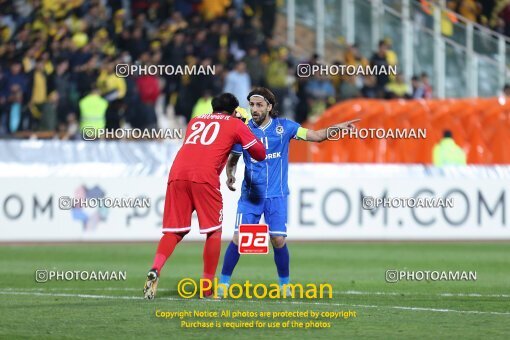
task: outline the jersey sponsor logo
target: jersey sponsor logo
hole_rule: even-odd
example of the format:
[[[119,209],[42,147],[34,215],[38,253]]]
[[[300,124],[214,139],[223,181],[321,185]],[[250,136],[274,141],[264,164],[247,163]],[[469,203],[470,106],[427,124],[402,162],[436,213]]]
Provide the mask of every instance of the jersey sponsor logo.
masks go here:
[[[275,152],[266,155],[266,159],[272,159],[281,158],[281,152]],[[251,163],[257,163],[259,162],[252,158],[250,158]]]
[[[278,125],[276,128],[276,133],[280,135],[282,135],[284,133],[284,129],[282,125]]]
[[[238,250],[239,254],[268,254],[269,250],[269,238],[268,225],[262,224],[241,224],[239,227],[239,239]]]
[[[281,156],[281,152],[275,152],[273,153],[267,154],[266,159],[271,159],[280,158]]]

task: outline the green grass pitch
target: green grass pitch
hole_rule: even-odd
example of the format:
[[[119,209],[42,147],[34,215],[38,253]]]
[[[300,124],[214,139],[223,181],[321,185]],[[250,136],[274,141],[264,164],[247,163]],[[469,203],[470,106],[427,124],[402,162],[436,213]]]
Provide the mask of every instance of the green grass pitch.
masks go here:
[[[202,269],[202,243],[185,242],[179,245],[162,273],[157,297],[153,302],[141,299],[145,275],[151,263],[157,243],[125,244],[0,245],[0,338],[65,338],[128,339],[132,338],[167,339],[172,338],[253,339],[265,336],[278,339],[325,338],[445,338],[458,337],[463,339],[490,338],[510,339],[510,243],[294,243],[290,241],[289,246],[291,254],[291,278],[294,283],[329,283],[334,287],[333,299],[313,300],[221,300],[181,299],[176,292],[177,282],[184,277],[198,278]],[[278,328],[238,329],[197,329],[181,328],[181,320],[156,318],[156,310],[165,311],[207,310],[212,311],[356,311],[356,318],[329,320],[331,327],[322,329]],[[35,283],[35,269],[62,270],[126,270],[128,280],[106,282],[82,281]],[[414,270],[464,270],[477,272],[477,281],[406,282],[385,283],[385,271],[389,269]],[[276,271],[271,254],[243,256],[234,273],[233,282],[276,283]],[[283,322],[294,319],[285,318],[265,321]]]

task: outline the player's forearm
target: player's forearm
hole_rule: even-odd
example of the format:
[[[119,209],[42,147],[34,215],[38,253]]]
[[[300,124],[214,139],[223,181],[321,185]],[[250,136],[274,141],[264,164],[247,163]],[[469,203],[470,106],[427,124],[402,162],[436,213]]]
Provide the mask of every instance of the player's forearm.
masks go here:
[[[355,128],[354,124],[362,119],[355,119],[333,125],[325,129],[317,130],[307,130],[306,137],[307,141],[317,142],[321,142],[327,139],[338,140],[339,134],[341,130],[351,130]]]
[[[308,130],[306,135],[306,139],[307,141],[316,142],[322,142],[327,139],[328,135],[328,130],[329,128],[325,129],[317,130]]]
[[[237,164],[240,157],[240,155],[235,154],[231,154],[228,159],[226,167],[226,173],[228,177],[235,177],[236,170],[237,168]]]
[[[263,161],[266,157],[266,149],[264,145],[259,141],[257,140],[258,141],[247,149],[251,157],[257,161]]]

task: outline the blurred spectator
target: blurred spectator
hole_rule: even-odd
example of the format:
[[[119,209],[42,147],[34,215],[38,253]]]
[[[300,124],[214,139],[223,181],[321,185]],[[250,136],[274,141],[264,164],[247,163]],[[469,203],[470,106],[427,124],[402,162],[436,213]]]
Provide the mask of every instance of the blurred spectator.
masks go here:
[[[155,128],[157,124],[157,120],[154,105],[145,104],[140,97],[139,87],[135,79],[128,77],[126,80],[126,88],[127,88],[125,100],[125,105],[126,107],[124,116],[126,123],[129,123],[131,128]],[[150,103],[152,99],[150,93],[146,98]]]
[[[248,108],[248,102],[246,98],[249,93],[251,89],[251,82],[249,74],[246,71],[246,65],[242,60],[236,63],[235,69],[227,73],[225,80],[225,84],[223,92],[228,92],[234,94],[238,99],[241,107]]]
[[[148,41],[144,37],[142,28],[138,27],[134,27],[131,33],[131,37],[128,44],[128,47],[132,60],[137,60],[141,54],[149,49],[149,45]]]
[[[508,84],[505,84],[502,90],[498,95],[498,101],[500,104],[501,105],[505,105],[507,101],[508,98],[510,98],[510,84],[506,83]]]
[[[481,18],[480,23],[483,25],[488,26],[490,25],[490,21],[495,4],[498,0],[484,0],[483,3],[479,3],[481,6]]]
[[[97,129],[104,129],[106,126],[106,113],[108,106],[108,101],[101,97],[99,89],[97,87],[93,87],[88,95],[87,95],[79,101],[80,115],[80,130],[83,130],[84,128],[93,129],[97,131]]]
[[[288,53],[286,49],[282,48],[278,52],[274,59],[270,61],[267,67],[265,80],[267,85],[275,95],[279,102],[283,103],[287,94],[287,78],[289,71],[289,66],[287,60]]]
[[[357,44],[354,44],[348,47],[344,57],[345,59],[345,64],[348,65],[361,66],[365,67],[369,65],[369,61],[362,55],[359,49]],[[358,87],[361,87],[363,83],[363,76],[359,75],[356,79],[356,83],[358,84]],[[347,79],[348,76],[343,77]]]
[[[74,68],[75,72],[76,83],[78,94],[81,97],[85,96],[93,86],[95,87],[96,82],[98,74],[97,65],[99,62],[98,56],[91,56],[88,61]]]
[[[481,12],[481,6],[478,1],[472,0],[461,0],[458,2],[458,6],[457,11],[463,16],[467,19],[473,22],[477,22],[478,17]]]
[[[33,118],[34,118],[32,127],[38,130],[55,130],[57,126],[56,107],[56,98],[54,94],[50,96],[51,86],[50,88],[49,74],[46,73],[44,59],[40,58],[36,61],[34,70],[30,74],[30,83],[29,88],[31,89],[30,108]]]
[[[237,45],[241,52],[247,51],[250,46],[260,46],[264,40],[264,36],[261,32],[260,21],[255,18],[249,20],[245,20],[241,17],[235,20],[232,27],[231,31],[232,39],[233,43]],[[239,50],[236,54],[240,56]]]
[[[433,95],[433,90],[429,80],[428,74],[425,72],[424,71],[421,75],[421,82],[423,86],[424,94],[423,98],[424,97],[426,99],[431,99]]]
[[[157,124],[156,111],[156,102],[159,97],[161,93],[160,82],[157,76],[151,75],[142,75],[135,79],[138,92],[139,99],[141,103],[141,108],[140,112],[136,112],[135,114],[139,115],[139,122],[136,127],[143,128],[155,128]]]
[[[225,13],[226,9],[230,4],[230,0],[202,0],[200,7],[201,13],[205,20],[209,21],[221,16]]]
[[[505,35],[507,35],[506,26],[507,28],[506,22],[501,18],[497,18],[496,21],[495,25],[493,27],[494,30],[498,33]]]
[[[74,113],[70,113],[66,118],[65,122],[61,122],[59,123],[58,132],[59,138],[65,140],[71,140],[78,139],[79,127],[79,125],[77,121],[76,116]]]
[[[390,98],[403,98],[410,94],[409,86],[406,84],[401,74],[397,74],[395,78],[396,79],[391,81],[386,85],[385,89],[387,93],[387,97]]]
[[[298,101],[297,103],[296,110],[295,121],[301,124],[302,123],[307,120],[310,109],[310,103],[309,103],[306,90],[307,80],[306,78],[299,77],[297,80],[297,87],[296,96]]]
[[[374,53],[372,57],[370,62],[372,66],[376,66],[379,68],[388,68],[388,63],[386,54],[387,52],[387,45],[382,39],[379,43],[378,51]],[[383,97],[385,87],[389,80],[388,75],[383,72],[379,72],[376,77],[377,79],[376,83],[378,92],[378,97]]]
[[[505,97],[509,98],[510,96],[510,83],[509,85],[508,83],[504,85],[503,89],[503,93]]]
[[[110,129],[115,129],[120,128],[123,108],[123,100],[126,94],[126,83],[124,78],[118,77],[115,73],[115,60],[106,60],[102,66],[97,81],[97,87],[102,95],[109,103],[106,115],[106,127]]]
[[[366,98],[377,98],[378,93],[377,88],[377,83],[376,76],[372,75],[368,75],[363,78],[363,86],[361,89],[361,95]]]
[[[215,81],[216,75],[198,74],[190,78],[189,89],[191,95],[190,99],[192,104],[196,102],[204,92],[208,91],[211,92],[212,96],[215,96],[221,93],[223,87],[220,81]],[[210,58],[206,58],[201,61],[200,65],[204,67],[204,69],[212,65],[212,61]],[[215,67],[215,72],[220,72],[222,68],[216,69]]]
[[[193,108],[192,115],[191,119],[192,118],[205,114],[213,112],[212,111],[212,100],[213,96],[209,90],[205,90],[203,94],[197,101],[194,107]]]
[[[154,75],[142,75],[136,78],[136,83],[141,101],[147,105],[154,106],[156,101],[160,94],[159,82],[158,78]]]
[[[505,23],[505,35],[509,36],[510,34],[510,24],[509,26],[510,20],[510,3],[507,1],[499,1],[495,8],[496,16],[496,18],[498,18],[502,19]]]
[[[183,66],[186,64],[186,60],[185,60],[187,53],[191,52],[191,45],[187,44],[185,40],[185,34],[181,31],[176,31],[172,41],[169,42],[163,50],[162,63],[166,65],[179,66]],[[169,100],[171,95],[176,93],[180,90],[181,80],[182,78],[180,74],[174,75],[165,75],[165,92],[167,96]]]
[[[69,72],[68,73],[69,63],[67,60],[59,60],[56,66],[55,76],[53,78],[54,86],[57,96],[58,100],[57,109],[57,114],[58,122],[66,122],[69,114],[74,112],[71,99],[72,95],[72,85]]]
[[[276,6],[276,0],[244,0],[248,6],[248,10],[250,14],[260,11],[261,15],[261,21],[263,29],[263,32],[266,37],[270,37],[273,35],[273,31],[276,20],[276,15],[277,11]]]
[[[425,96],[425,91],[424,86],[420,80],[419,76],[414,75],[411,80],[411,98],[416,99],[424,98]]]
[[[76,139],[78,135],[79,131],[79,125],[75,114],[74,113],[70,113],[67,118],[67,134],[68,138],[72,139]]]
[[[18,85],[23,95],[28,96],[29,92],[28,87],[29,82],[28,78],[26,74],[22,73],[22,67],[20,61],[12,60],[9,71],[6,72],[4,77],[2,93],[5,96],[7,96],[13,85]]]
[[[452,134],[450,130],[445,130],[443,133],[443,139],[436,144],[433,149],[433,165],[440,167],[450,165],[466,165],[466,154],[464,150],[456,144],[453,138]]]
[[[309,98],[311,111],[311,116],[317,115],[323,112],[326,108],[329,103],[334,101],[335,91],[332,82],[326,76],[322,76],[316,75],[309,80],[306,88],[306,92]]]
[[[245,63],[252,82],[252,86],[263,86],[264,84],[265,65],[263,64],[261,59],[259,55],[259,49],[255,46],[249,46],[247,55],[242,59]]]
[[[446,4],[446,9],[441,10],[440,24],[441,28],[441,32],[444,36],[449,37],[451,37],[454,33],[454,24],[458,22],[457,16],[453,13],[449,11],[455,11],[456,3],[457,2],[451,1],[447,1]]]
[[[356,77],[352,76],[349,76],[341,83],[340,88],[339,100],[341,100],[341,101],[355,98],[360,97],[361,93],[357,86],[356,81]]]
[[[204,29],[198,31],[195,36],[193,40],[193,56],[200,58],[212,57],[213,43],[210,41],[208,39],[207,31]],[[226,30],[225,36],[228,36],[228,25],[225,24]],[[225,46],[227,46],[228,38],[225,42]]]
[[[127,27],[126,12],[124,9],[118,9],[114,11],[112,20],[108,22],[108,30],[110,35],[113,36],[117,36],[122,35],[123,31],[129,34],[129,31]]]
[[[397,66],[398,64],[398,57],[396,53],[392,50],[392,40],[388,38],[384,39],[384,41],[386,48],[386,60],[388,65],[391,66]],[[389,77],[390,80],[394,80],[396,75],[390,74]]]
[[[27,115],[23,111],[23,94],[21,88],[18,84],[12,84],[11,87],[9,95],[8,95],[5,107],[3,111],[6,113],[6,130],[11,134],[15,133],[21,129],[23,117]],[[2,119],[0,115],[0,124]]]

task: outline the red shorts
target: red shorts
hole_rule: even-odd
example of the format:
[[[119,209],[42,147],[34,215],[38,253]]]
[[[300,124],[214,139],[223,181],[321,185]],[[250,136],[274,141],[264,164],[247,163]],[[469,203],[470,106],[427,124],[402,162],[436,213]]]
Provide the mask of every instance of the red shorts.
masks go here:
[[[196,210],[199,219],[200,233],[208,233],[216,230],[222,227],[223,214],[222,209],[222,196],[220,190],[207,183],[197,183],[185,180],[175,180],[168,183],[165,202],[163,221],[163,232],[188,232],[191,228],[191,217],[194,210]]]

